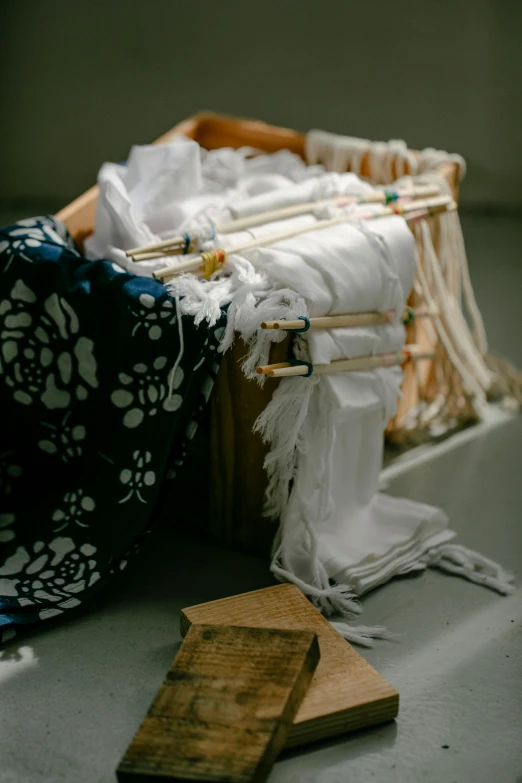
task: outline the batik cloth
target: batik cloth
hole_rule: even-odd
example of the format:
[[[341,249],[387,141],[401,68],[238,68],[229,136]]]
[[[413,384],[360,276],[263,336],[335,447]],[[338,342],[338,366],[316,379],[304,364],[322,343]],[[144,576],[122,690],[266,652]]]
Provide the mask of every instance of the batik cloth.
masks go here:
[[[17,630],[59,615],[84,603],[126,564],[150,528],[151,519],[163,479],[183,462],[189,440],[194,436],[199,415],[209,397],[217,367],[217,349],[226,316],[213,328],[195,326],[192,317],[183,315],[181,340],[176,303],[157,280],[133,275],[107,260],[86,261],[61,223],[51,217],[37,217],[0,230],[0,642],[13,636]]]

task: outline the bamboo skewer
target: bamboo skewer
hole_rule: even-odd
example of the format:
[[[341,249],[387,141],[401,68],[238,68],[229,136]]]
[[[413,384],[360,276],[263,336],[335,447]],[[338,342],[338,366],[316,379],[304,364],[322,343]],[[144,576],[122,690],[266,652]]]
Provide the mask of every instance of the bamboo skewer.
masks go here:
[[[161,251],[155,250],[143,252],[131,256],[131,260],[135,262],[160,258],[167,256],[178,256],[182,254],[182,246],[171,247],[169,244],[169,247]],[[129,256],[129,253],[126,254]]]
[[[408,189],[386,190],[376,190],[361,196],[354,195],[333,197],[317,201],[296,204],[274,210],[257,213],[216,226],[215,232],[222,234],[232,233],[253,227],[313,212],[318,209],[331,205],[343,206],[351,204],[383,203],[387,204],[398,199],[421,199],[439,195],[441,189],[436,185],[426,185]],[[131,257],[136,261],[145,260],[166,255],[180,254],[187,245],[191,246],[190,235],[186,234],[172,237],[162,241],[139,247],[132,248],[126,251],[126,255]],[[162,250],[169,252],[158,253]]]
[[[391,310],[385,313],[373,312],[364,312],[331,316],[313,317],[308,319],[309,327],[325,329],[343,327],[350,327],[385,324],[393,321],[395,311]],[[262,322],[259,328],[267,330],[301,330],[303,326],[303,320],[298,319],[294,320],[279,320]],[[437,308],[413,310],[405,308],[402,318],[403,322],[408,324],[412,319],[437,317],[439,313]]]
[[[204,253],[182,263],[161,268],[152,272],[154,278],[161,280],[197,269],[204,264],[207,278],[223,264],[226,256],[239,253],[262,246],[270,246],[302,234],[326,229],[344,222],[356,222],[363,220],[385,217],[395,214],[403,215],[406,220],[456,209],[456,205],[452,198],[447,196],[440,196],[432,199],[421,200],[391,207],[384,207],[378,212],[370,211],[362,213],[352,213],[340,215],[330,219],[319,221],[309,226],[296,228],[279,234],[263,237],[225,249],[214,250]]]
[[[326,364],[309,365],[308,363],[296,364],[288,362],[256,367],[256,372],[273,378],[299,376],[306,376],[311,374],[310,367],[314,374],[332,374],[342,372],[360,371],[382,367],[390,367],[404,364],[408,362],[434,358],[434,354],[430,352],[424,352],[417,346],[411,345],[397,352],[356,358],[339,360]]]

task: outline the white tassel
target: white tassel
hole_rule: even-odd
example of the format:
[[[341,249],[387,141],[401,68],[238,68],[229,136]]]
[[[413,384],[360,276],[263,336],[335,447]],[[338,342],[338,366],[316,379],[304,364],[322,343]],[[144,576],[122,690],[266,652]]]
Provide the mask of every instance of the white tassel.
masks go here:
[[[445,327],[441,318],[437,316],[433,319],[433,324],[440,340],[445,349],[449,359],[462,380],[465,389],[480,402],[485,401],[485,395],[483,389],[461,359],[453,343],[455,336],[451,331],[451,324],[448,324],[448,331]],[[417,277],[425,300],[428,306],[434,308],[439,306],[439,300],[432,296],[427,277],[417,253]],[[422,233],[423,241],[431,242],[431,236],[428,241],[426,234]],[[444,306],[448,303],[443,302]],[[446,323],[449,319],[445,319]],[[426,251],[426,244],[424,248]],[[445,309],[443,313],[445,316]]]
[[[351,626],[346,623],[329,621],[333,628],[345,639],[352,644],[357,644],[369,648],[373,647],[373,639],[392,638],[394,635],[385,628],[381,626]]]
[[[427,565],[464,577],[475,583],[483,585],[498,592],[503,595],[508,595],[514,593],[514,576],[495,562],[472,550],[457,544],[445,544],[428,553],[426,560]]]
[[[293,583],[300,589],[302,593],[309,597],[314,605],[318,606],[324,614],[356,615],[362,613],[362,607],[354,594],[348,586],[339,584],[331,586],[319,587],[309,584],[281,566],[281,551],[279,551],[271,565],[271,571],[278,580]]]
[[[457,303],[445,285],[440,269],[440,265],[433,244],[429,227],[425,220],[420,220],[420,228],[424,253],[424,260],[426,268],[430,273],[437,293],[436,301],[451,336],[451,340],[467,371],[474,380],[473,386],[478,386],[482,391],[476,396],[484,398],[484,393],[491,385],[491,375],[480,353],[474,343],[467,324]],[[454,367],[458,369],[452,356]]]
[[[221,316],[221,308],[230,302],[232,295],[231,287],[228,279],[224,279],[214,283],[202,281],[192,274],[186,274],[173,279],[168,285],[169,293],[174,297],[179,297],[181,301],[181,309],[183,313],[193,317],[195,325],[199,325],[205,319],[210,326],[214,326]]]
[[[461,278],[465,302],[467,308],[472,322],[472,331],[476,346],[484,356],[488,349],[487,338],[484,323],[479,309],[476,300],[470,276],[463,235],[458,212],[454,211],[453,213],[448,213],[445,218],[450,228],[452,243],[452,251],[457,264],[460,269]]]
[[[222,308],[232,303],[229,315],[223,343],[225,350],[232,345],[236,319],[234,315],[239,304],[247,302],[250,294],[254,302],[271,291],[273,285],[265,274],[257,272],[252,264],[246,258],[235,255],[227,259],[227,276],[223,276],[221,270],[210,280],[203,280],[192,274],[186,274],[173,278],[167,285],[172,296],[182,297],[181,307],[183,312],[194,317],[196,326],[205,319],[212,327],[220,317]]]
[[[265,516],[272,518],[282,517],[288,502],[290,483],[295,477],[301,429],[307,414],[313,390],[320,379],[318,375],[309,378],[303,377],[283,379],[276,390],[269,404],[255,422],[253,431],[259,433],[265,443],[271,444],[272,448],[265,458],[264,465],[269,480],[265,496]]]

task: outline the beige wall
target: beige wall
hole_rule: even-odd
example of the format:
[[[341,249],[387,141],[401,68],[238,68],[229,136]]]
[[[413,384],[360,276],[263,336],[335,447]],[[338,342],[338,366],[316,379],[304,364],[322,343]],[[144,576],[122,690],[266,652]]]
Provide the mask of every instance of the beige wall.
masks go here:
[[[0,199],[13,200],[41,198],[64,204],[92,183],[102,160],[124,158],[131,143],[152,140],[180,119],[202,108],[255,117],[305,130],[314,126],[376,139],[403,138],[413,147],[433,146],[463,153],[470,169],[462,196],[468,203],[522,205],[522,0],[328,0],[312,2],[308,0],[152,0],[148,2],[49,0],[0,0],[1,19],[0,40],[2,112],[0,122]]]

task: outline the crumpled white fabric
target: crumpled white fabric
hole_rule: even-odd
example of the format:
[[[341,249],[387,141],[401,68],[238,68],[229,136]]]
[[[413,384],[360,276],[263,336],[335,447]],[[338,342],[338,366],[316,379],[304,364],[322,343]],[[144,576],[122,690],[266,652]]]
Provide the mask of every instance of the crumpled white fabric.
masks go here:
[[[99,195],[94,233],[85,241],[85,252],[89,259],[107,258],[138,275],[150,276],[152,270],[165,265],[162,259],[136,264],[125,256],[124,251],[177,235],[191,228],[232,219],[234,214],[227,206],[233,203],[247,203],[269,193],[287,189],[296,183],[316,177],[323,167],[308,167],[297,155],[284,150],[272,155],[258,155],[250,148],[234,150],[228,148],[206,151],[194,141],[181,136],[167,144],[136,146],[132,148],[126,164],[105,163],[98,174]]]

